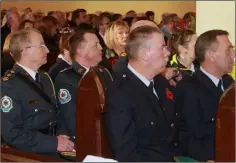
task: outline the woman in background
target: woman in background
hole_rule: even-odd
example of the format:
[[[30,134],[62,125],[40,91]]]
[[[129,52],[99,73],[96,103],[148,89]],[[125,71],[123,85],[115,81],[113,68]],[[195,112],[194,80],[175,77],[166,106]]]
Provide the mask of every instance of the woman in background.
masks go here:
[[[103,61],[108,63],[105,65],[104,65],[111,73],[113,66],[119,58],[126,55],[125,52],[125,47],[129,31],[129,27],[126,22],[119,20],[115,21],[110,24],[109,25],[106,31],[105,30],[104,40],[107,47],[107,48],[103,57]]]
[[[197,36],[195,32],[191,30],[187,29],[173,36],[171,41],[172,43],[173,50],[177,53],[173,55],[172,59],[169,64],[168,67],[172,67],[175,68],[181,72],[182,78],[185,78],[187,76],[192,75],[192,74],[198,67],[198,66],[195,62],[195,54],[194,49],[197,38]]]
[[[55,64],[50,68],[49,73],[49,74],[53,81],[54,81],[59,72],[69,67],[72,63],[72,62],[69,51],[69,40],[70,38],[73,34],[74,33],[73,30],[68,27],[64,27],[66,28],[62,28],[60,32],[62,34],[59,41],[60,54],[59,54]]]
[[[34,22],[30,20],[25,20],[21,22],[19,27],[20,31],[21,29],[30,28],[34,28]]]

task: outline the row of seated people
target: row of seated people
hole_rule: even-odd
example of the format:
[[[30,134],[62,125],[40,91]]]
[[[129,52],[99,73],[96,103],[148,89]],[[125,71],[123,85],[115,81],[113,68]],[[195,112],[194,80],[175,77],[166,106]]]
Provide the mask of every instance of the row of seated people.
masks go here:
[[[16,62],[13,68],[6,73],[2,79],[1,109],[2,115],[2,136],[5,142],[15,148],[36,153],[56,155],[56,151],[75,151],[76,135],[76,126],[77,114],[76,105],[78,96],[77,89],[81,80],[90,71],[90,67],[95,67],[95,71],[102,78],[105,89],[106,105],[107,110],[104,116],[107,136],[115,159],[119,161],[173,161],[173,156],[185,155],[200,161],[214,160],[214,121],[220,95],[234,80],[226,74],[232,71],[233,60],[235,56],[232,45],[228,38],[228,31],[218,30],[207,31],[196,39],[195,34],[188,31],[178,39],[179,43],[177,49],[179,54],[176,60],[187,68],[190,73],[179,72],[172,69],[166,69],[170,53],[166,45],[162,31],[151,21],[137,21],[133,26],[124,46],[126,54],[115,63],[116,71],[109,71],[98,65],[102,60],[102,48],[95,33],[90,30],[78,30],[67,39],[67,49],[58,57],[66,63],[69,57],[68,67],[56,74],[52,81],[49,75],[37,70],[46,63],[48,50],[40,33],[33,29],[22,30],[13,35],[10,42],[10,52]],[[194,51],[197,59],[201,66],[191,71],[194,56]],[[189,54],[190,65],[186,65],[187,60],[181,60],[184,54]],[[208,50],[209,46],[215,50]],[[218,44],[217,49],[214,44]],[[55,65],[51,70],[55,69]]]

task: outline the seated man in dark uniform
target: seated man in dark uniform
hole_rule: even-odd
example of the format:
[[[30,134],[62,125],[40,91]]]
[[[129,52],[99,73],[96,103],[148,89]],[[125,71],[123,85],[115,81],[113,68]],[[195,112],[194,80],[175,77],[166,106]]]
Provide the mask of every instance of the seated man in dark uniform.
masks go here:
[[[232,45],[228,37],[228,32],[223,30],[210,30],[200,35],[197,40],[195,46],[195,53],[197,61],[200,63],[200,69],[196,70],[193,75],[180,81],[176,88],[177,93],[176,98],[177,111],[180,119],[179,130],[180,145],[184,153],[182,154],[203,162],[210,160],[214,160],[214,149],[215,127],[215,120],[219,102],[222,92],[234,81],[227,73],[232,71],[232,67],[234,60],[235,53]]]
[[[169,162],[173,161],[173,157],[178,154],[178,143],[176,137],[175,119],[176,117],[172,92],[170,91],[168,81],[160,73],[164,70],[168,60],[169,52],[165,43],[163,35],[159,28],[143,25],[145,26],[138,27],[131,32],[126,47],[126,51],[129,61],[128,66],[124,67],[123,74],[117,75],[112,84],[108,89],[107,94],[107,103],[106,101],[107,112],[105,116],[106,130],[116,160],[121,161],[169,161]]]
[[[76,104],[78,84],[85,74],[89,71],[90,67],[94,67],[101,76],[105,81],[105,84],[111,82],[110,74],[106,70],[102,72],[100,70],[104,68],[95,66],[102,60],[102,48],[96,35],[94,31],[89,29],[80,29],[71,37],[69,41],[69,45],[70,53],[72,61],[72,65],[68,68],[58,74],[55,80],[56,91],[59,103],[60,117],[60,126],[58,133],[69,135],[71,139],[75,140],[76,130]]]
[[[49,52],[39,31],[35,29],[24,29],[17,32],[12,36],[10,43],[10,52],[16,62],[13,68],[9,71],[6,74],[2,79],[1,88],[1,132],[3,140],[9,145],[14,148],[27,151],[44,154],[49,154],[56,155],[56,151],[72,151],[74,148],[74,143],[69,140],[68,136],[62,135],[55,136],[57,116],[57,109],[53,83],[49,80],[51,80],[47,74],[38,71],[39,67],[47,62],[47,53]]]

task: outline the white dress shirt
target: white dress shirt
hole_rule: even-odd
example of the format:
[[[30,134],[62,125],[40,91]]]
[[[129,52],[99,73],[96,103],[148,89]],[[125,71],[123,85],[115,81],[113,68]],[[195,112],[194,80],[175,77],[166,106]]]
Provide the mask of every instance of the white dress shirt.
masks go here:
[[[222,79],[219,79],[211,74],[209,73],[205,70],[204,69],[203,67],[200,67],[200,69],[203,73],[209,77],[216,86],[217,88],[219,81],[220,80],[222,81],[221,89],[224,91],[223,82],[223,80]]]
[[[130,71],[136,75],[134,76],[137,76],[148,88],[151,82],[155,83],[154,82],[153,78],[151,81],[149,80],[145,77],[139,73],[133,68],[132,67],[129,63],[128,66],[127,66]],[[158,96],[154,88],[153,87],[153,92],[157,97],[158,99]]]
[[[37,72],[34,71],[18,63],[17,64],[25,70],[35,81],[37,79],[35,77]]]

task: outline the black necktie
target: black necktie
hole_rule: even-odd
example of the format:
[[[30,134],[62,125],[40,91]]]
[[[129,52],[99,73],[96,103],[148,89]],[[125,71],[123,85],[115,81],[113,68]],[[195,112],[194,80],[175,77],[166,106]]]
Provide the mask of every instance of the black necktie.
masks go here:
[[[42,82],[40,81],[40,77],[39,73],[36,73],[35,77],[35,81],[38,83]]]
[[[35,81],[37,85],[38,87],[39,85],[39,88],[43,89],[43,84],[42,86],[41,79],[39,73],[36,73],[35,77]]]
[[[218,90],[222,93],[223,91],[221,87],[222,87],[222,80],[220,79],[217,86]]]
[[[151,92],[156,96],[154,92],[154,83],[155,82],[151,81],[148,87],[148,88],[150,91]]]

